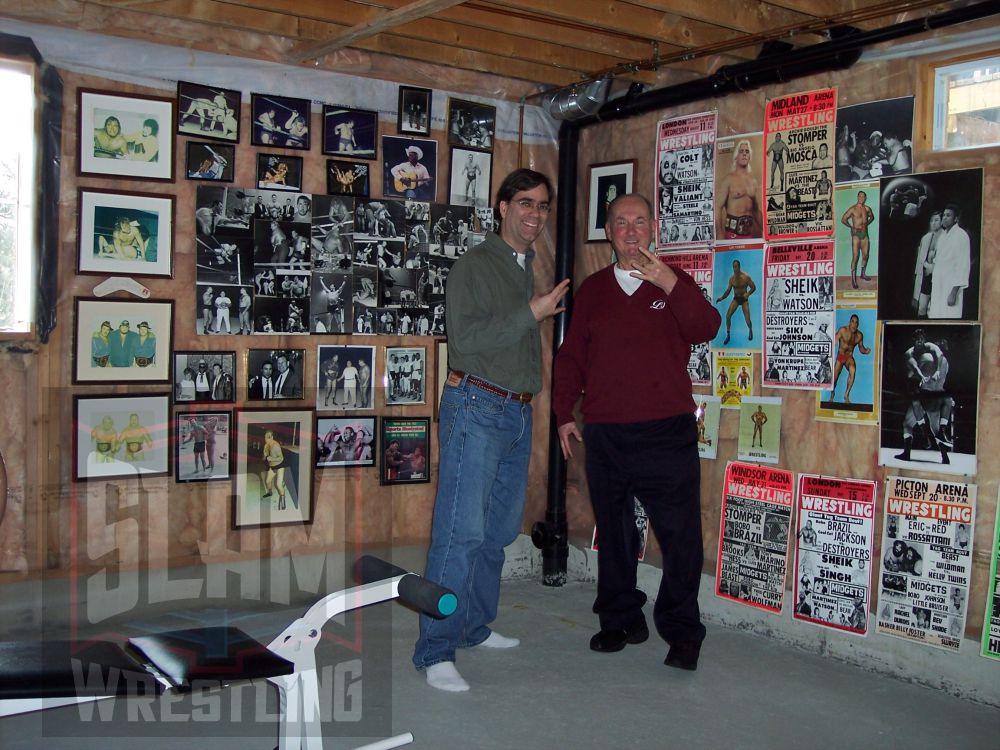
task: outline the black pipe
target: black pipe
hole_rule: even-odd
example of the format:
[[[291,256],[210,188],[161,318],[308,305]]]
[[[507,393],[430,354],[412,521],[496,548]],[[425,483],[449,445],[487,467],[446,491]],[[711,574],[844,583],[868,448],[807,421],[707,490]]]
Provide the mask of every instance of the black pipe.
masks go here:
[[[558,194],[564,198],[557,203],[556,279],[572,278],[576,244],[575,215],[576,201],[570,200],[576,185],[578,160],[577,150],[580,130],[598,123],[635,116],[656,110],[751,90],[765,85],[830,71],[847,69],[856,63],[867,46],[983,18],[1000,13],[1000,0],[987,1],[915,20],[863,32],[846,33],[826,42],[782,53],[770,54],[749,62],[723,67],[710,76],[658,90],[610,101],[593,115],[562,123],[559,134],[559,161]],[[542,550],[544,585],[559,586],[565,583],[568,558],[568,528],[566,510],[566,464],[561,452],[554,416],[550,416],[547,508],[544,522],[535,523],[532,532],[533,543]],[[567,310],[556,318],[553,340],[553,356],[563,341],[572,311],[568,304]]]
[[[536,523],[532,530],[532,539],[536,547],[542,550],[543,585],[560,586],[566,582],[568,554],[568,524],[566,512],[566,463],[562,456],[554,413],[549,411],[549,446],[547,507],[544,521]],[[567,127],[565,122],[559,131],[559,170],[557,182],[557,196],[566,196],[565,200],[557,200],[558,204],[565,203],[570,210],[558,210],[556,218],[557,241],[555,257],[554,280],[572,278],[575,259],[575,201],[569,197],[575,195],[579,128]],[[562,303],[566,310],[554,317],[552,351],[558,351],[565,337],[573,303],[573,291],[571,286]],[[560,240],[566,236],[572,240],[566,244]],[[551,373],[554,379],[554,366]]]

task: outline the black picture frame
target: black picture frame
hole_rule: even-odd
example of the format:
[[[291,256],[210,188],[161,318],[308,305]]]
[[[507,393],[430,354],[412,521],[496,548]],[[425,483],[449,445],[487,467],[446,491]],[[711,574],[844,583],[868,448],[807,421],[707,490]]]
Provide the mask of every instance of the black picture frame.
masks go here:
[[[174,182],[174,143],[175,99],[166,97],[135,95],[123,95],[110,91],[80,88],[77,93],[78,105],[78,176],[111,177],[168,182]]]
[[[338,159],[328,159],[326,168],[327,178],[327,194],[368,198],[370,193],[371,173],[372,165],[365,161],[358,161]]]
[[[173,277],[173,239],[176,209],[174,196],[149,193],[129,193],[93,188],[79,190],[77,208],[79,219],[79,251],[77,257],[77,273],[131,277]]]
[[[488,150],[492,151],[495,139],[496,119],[496,107],[482,103],[454,98],[449,98],[448,107],[448,121],[447,128],[449,145],[463,147]]]
[[[292,192],[301,192],[302,188],[303,164],[303,157],[261,152],[257,154],[256,179],[256,188],[267,190],[278,190]]]
[[[373,160],[377,159],[378,123],[378,112],[370,110],[356,109],[323,104],[322,115],[322,154]]]
[[[176,406],[200,404],[207,405],[236,403],[236,351],[188,351],[173,351],[173,401]],[[221,368],[221,379],[217,384],[215,374],[215,364]],[[202,391],[198,390],[198,381],[203,372],[205,377],[201,385]],[[190,383],[185,376],[190,369]]]
[[[380,469],[380,484],[384,486],[401,484],[426,483],[430,482],[430,459],[431,421],[429,417],[383,417],[381,421],[380,436],[380,443],[383,447]]]
[[[169,385],[173,332],[173,300],[111,300],[100,298],[74,298],[73,358],[73,385],[108,385],[117,383]]]
[[[309,525],[313,523],[315,503],[313,464],[316,439],[313,433],[315,418],[313,410],[297,408],[285,409],[236,410],[236,465],[233,478],[233,502],[231,522],[233,529],[287,525]],[[268,458],[270,440],[278,441],[280,464],[275,467]]]
[[[252,93],[251,98],[251,145],[303,150],[309,150],[311,142],[311,102],[305,99],[266,94]]]
[[[240,91],[220,87],[182,81],[177,82],[177,113],[176,134],[232,143],[239,143],[242,95]]]
[[[247,349],[244,370],[247,390],[246,401],[261,401],[275,404],[290,401],[301,401],[304,397],[305,383],[304,379],[306,354],[304,349],[280,348],[282,349]],[[286,395],[276,395],[274,390],[279,373],[277,361],[282,355],[290,362],[291,381],[286,383],[282,390],[286,391]],[[269,399],[265,394],[267,389],[262,389],[260,378],[265,373],[264,366],[271,363],[272,385],[272,394]]]
[[[234,423],[232,410],[218,410],[178,409],[174,414],[174,478],[176,483],[184,483],[218,481],[228,481],[232,480]],[[204,468],[198,469],[199,464]]]
[[[398,134],[430,136],[431,128],[432,89],[407,86],[400,86],[398,96],[397,129]]]
[[[435,202],[437,197],[437,166],[438,144],[436,140],[396,136],[382,136],[383,168],[383,197],[408,198],[412,200]],[[405,167],[408,160],[407,150],[415,146],[419,152],[417,163],[425,167],[429,176],[429,181],[411,188],[399,177],[393,174],[395,167]],[[415,195],[406,195],[409,190],[414,190]]]
[[[358,467],[374,467],[376,463],[375,458],[378,448],[378,439],[377,416],[317,416],[314,432],[317,444],[315,469]],[[353,444],[353,454],[349,446],[345,449],[344,434],[350,429],[346,442]]]
[[[234,145],[215,143],[208,143],[189,141],[186,146],[185,175],[187,179],[216,182],[229,183],[234,182],[236,149]]]

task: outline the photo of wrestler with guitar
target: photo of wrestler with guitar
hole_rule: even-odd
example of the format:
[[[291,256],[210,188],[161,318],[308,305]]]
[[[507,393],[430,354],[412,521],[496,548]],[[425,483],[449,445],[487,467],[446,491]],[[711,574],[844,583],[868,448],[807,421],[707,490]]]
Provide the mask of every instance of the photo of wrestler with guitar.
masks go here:
[[[437,142],[429,139],[418,139],[393,136],[382,136],[384,186],[383,193],[386,197],[400,197],[426,201],[435,201],[436,195]]]

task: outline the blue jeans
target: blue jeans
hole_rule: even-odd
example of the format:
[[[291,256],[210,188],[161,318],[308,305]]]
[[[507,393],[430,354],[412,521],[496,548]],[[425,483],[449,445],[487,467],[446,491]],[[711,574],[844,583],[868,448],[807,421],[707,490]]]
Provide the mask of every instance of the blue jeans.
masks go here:
[[[420,635],[412,660],[419,670],[441,662],[454,661],[456,649],[480,644],[492,633],[488,626],[496,617],[505,547],[515,540],[521,526],[531,446],[532,406],[487,392],[465,381],[458,386],[445,386],[441,402],[439,428],[440,459],[437,491],[425,577],[451,589],[458,596],[457,612],[441,621],[422,614],[420,621]]]

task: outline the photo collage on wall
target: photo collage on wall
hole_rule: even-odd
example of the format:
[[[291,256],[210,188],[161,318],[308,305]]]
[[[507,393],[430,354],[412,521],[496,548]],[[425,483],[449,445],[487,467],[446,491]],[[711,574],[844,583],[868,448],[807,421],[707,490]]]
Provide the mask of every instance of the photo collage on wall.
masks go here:
[[[495,228],[492,209],[405,200],[356,198],[283,191],[203,185],[198,187],[196,215],[198,334],[280,334],[445,335],[444,294],[446,279],[455,260],[482,240],[485,232]]]

